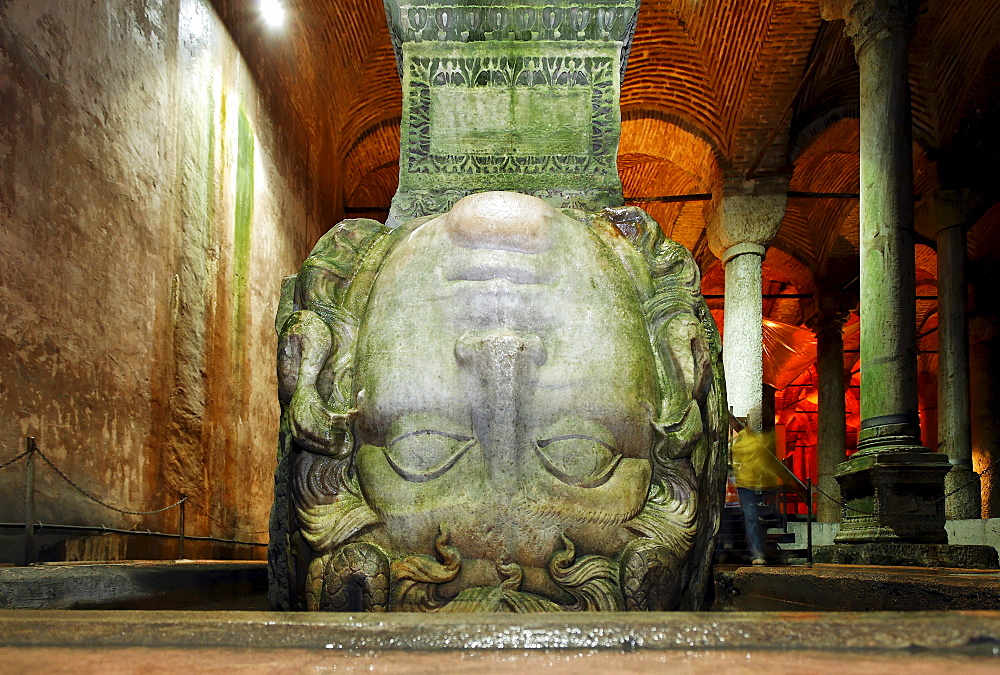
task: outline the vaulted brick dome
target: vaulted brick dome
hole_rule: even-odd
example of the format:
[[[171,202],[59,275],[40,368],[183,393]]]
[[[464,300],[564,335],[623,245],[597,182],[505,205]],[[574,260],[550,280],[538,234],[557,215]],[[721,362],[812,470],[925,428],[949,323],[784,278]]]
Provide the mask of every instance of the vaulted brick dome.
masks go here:
[[[667,233],[694,251],[704,267],[713,259],[706,245],[703,201],[661,202],[649,198],[713,192],[725,177],[790,173],[792,192],[812,194],[792,198],[774,246],[809,275],[820,274],[857,245],[858,143],[858,79],[853,50],[840,22],[823,22],[816,0],[763,0],[757,3],[714,0],[645,0],[642,7],[622,96],[623,128],[618,165],[627,198],[648,208]],[[283,34],[263,32],[246,2],[215,0],[215,5],[249,59],[255,74],[297,136],[289,141],[308,145],[311,172],[321,189],[317,214],[328,227],[345,214],[384,217],[396,184],[401,93],[383,10],[377,0],[293,0],[288,3],[289,23]],[[958,175],[965,166],[995,163],[1000,145],[995,129],[1000,125],[1000,5],[976,0],[927,0],[921,11],[910,50],[915,152],[915,188],[918,196],[939,187],[938,166],[948,166]],[[972,229],[970,250],[974,257],[993,250],[999,212],[992,210]],[[788,283],[802,272],[784,270]]]

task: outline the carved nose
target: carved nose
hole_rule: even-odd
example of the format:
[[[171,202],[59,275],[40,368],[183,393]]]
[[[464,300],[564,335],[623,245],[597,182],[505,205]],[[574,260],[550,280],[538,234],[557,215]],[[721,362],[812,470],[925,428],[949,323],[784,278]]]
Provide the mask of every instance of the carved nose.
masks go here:
[[[545,253],[552,245],[551,229],[547,225],[549,219],[557,216],[553,208],[542,200],[532,196],[508,192],[487,192],[469,196],[458,201],[446,217],[445,229],[452,243],[462,248],[501,250],[532,254]]]
[[[512,332],[501,331],[489,333],[467,333],[459,338],[455,346],[455,354],[458,365],[467,373],[474,430],[483,450],[488,478],[501,499],[512,496],[518,490],[519,476],[529,439],[526,423],[535,384],[535,368],[546,361],[546,352],[541,339],[536,335],[523,336]]]

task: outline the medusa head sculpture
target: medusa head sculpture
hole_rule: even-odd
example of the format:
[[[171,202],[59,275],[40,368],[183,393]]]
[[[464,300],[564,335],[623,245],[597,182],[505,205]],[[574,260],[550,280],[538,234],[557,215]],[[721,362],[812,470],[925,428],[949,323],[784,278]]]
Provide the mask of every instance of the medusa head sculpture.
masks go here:
[[[373,611],[528,611],[698,609],[702,604],[718,523],[726,466],[724,394],[717,329],[700,295],[698,270],[688,250],[663,236],[657,224],[637,208],[608,209],[599,214],[556,210],[538,198],[507,192],[487,192],[463,198],[447,214],[415,220],[395,229],[365,219],[343,221],[321,239],[297,275],[286,280],[278,316],[278,369],[282,427],[269,551],[272,607],[286,609]]]

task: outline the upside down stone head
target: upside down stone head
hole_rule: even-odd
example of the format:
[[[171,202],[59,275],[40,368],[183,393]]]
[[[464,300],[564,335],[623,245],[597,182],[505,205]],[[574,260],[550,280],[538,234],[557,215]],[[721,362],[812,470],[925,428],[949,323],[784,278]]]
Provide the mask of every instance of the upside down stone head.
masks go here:
[[[540,199],[516,193],[488,192],[463,198],[446,214],[410,222],[394,231],[368,220],[346,220],[322,238],[288,290],[292,298],[279,322],[279,393],[283,401],[282,441],[271,549],[272,572],[281,579],[275,605],[314,609],[438,611],[524,611],[662,609],[699,606],[717,521],[724,465],[722,388],[715,328],[699,295],[697,269],[686,250],[663,237],[657,225],[637,209],[609,210],[597,216],[557,211]]]

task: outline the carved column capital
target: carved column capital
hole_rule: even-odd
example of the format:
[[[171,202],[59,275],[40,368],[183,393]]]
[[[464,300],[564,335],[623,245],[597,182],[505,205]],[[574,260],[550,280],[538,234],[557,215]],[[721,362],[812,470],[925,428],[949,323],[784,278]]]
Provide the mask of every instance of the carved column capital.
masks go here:
[[[714,208],[708,220],[708,242],[713,253],[721,260],[726,261],[739,254],[754,253],[763,257],[766,247],[777,233],[785,213],[788,181],[787,176],[773,179],[741,180],[728,180],[722,185],[721,198],[715,198]],[[744,244],[755,245],[734,250],[736,246]]]
[[[844,326],[850,315],[850,311],[842,308],[827,308],[821,306],[820,310],[806,320],[807,327],[811,329],[815,335],[819,336],[822,334],[842,334]]]
[[[921,199],[914,212],[915,229],[928,238],[937,238],[940,233],[948,228],[959,227],[966,230],[974,224],[992,204],[993,200],[981,192],[967,188],[941,189]]]
[[[854,282],[857,278],[857,269],[842,262],[832,270],[828,270],[826,274],[815,278],[815,287],[813,295],[807,306],[807,316],[804,322],[817,336],[824,332],[840,333],[853,310],[858,306],[858,294]]]
[[[820,5],[822,17],[827,20],[843,19],[846,23],[845,34],[852,39],[856,53],[860,53],[865,46],[873,39],[878,40],[884,39],[899,31],[908,31],[915,22],[919,0],[821,0]]]

